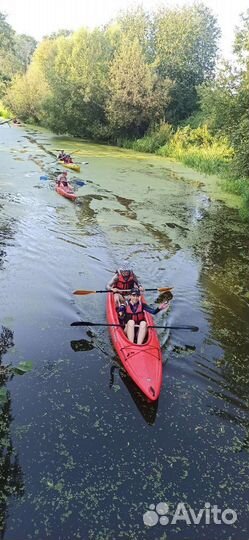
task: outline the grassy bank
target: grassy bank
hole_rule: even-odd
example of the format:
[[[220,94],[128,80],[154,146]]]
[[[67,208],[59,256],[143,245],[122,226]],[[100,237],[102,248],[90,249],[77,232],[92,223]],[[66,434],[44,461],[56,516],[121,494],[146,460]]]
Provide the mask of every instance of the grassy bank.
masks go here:
[[[241,217],[246,220],[249,220],[249,178],[239,178],[234,174],[233,169],[234,151],[225,137],[214,137],[209,131],[206,125],[193,129],[189,126],[178,128],[175,133],[169,124],[163,124],[160,128],[140,139],[134,141],[126,140],[117,141],[120,146],[142,152],[154,153],[163,157],[172,158],[202,173],[209,175],[215,175],[220,178],[222,189],[241,196]]]

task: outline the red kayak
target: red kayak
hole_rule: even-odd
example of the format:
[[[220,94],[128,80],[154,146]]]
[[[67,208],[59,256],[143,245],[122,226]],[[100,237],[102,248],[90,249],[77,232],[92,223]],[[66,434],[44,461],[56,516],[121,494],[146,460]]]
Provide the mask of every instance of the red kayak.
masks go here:
[[[71,200],[75,200],[77,197],[77,195],[73,192],[72,188],[69,184],[66,186],[62,185],[61,181],[60,183],[56,185],[56,191],[61,195]]]
[[[131,378],[145,395],[152,401],[158,400],[162,383],[162,356],[159,339],[155,328],[148,328],[147,338],[146,342],[140,345],[130,342],[124,333],[121,327],[110,327],[109,329],[113,345],[123,365]],[[107,293],[107,299],[106,310],[108,323],[113,324],[119,324],[118,316],[116,312],[113,293]],[[151,315],[145,311],[145,318],[148,325],[155,324]],[[141,301],[145,301],[143,297]]]

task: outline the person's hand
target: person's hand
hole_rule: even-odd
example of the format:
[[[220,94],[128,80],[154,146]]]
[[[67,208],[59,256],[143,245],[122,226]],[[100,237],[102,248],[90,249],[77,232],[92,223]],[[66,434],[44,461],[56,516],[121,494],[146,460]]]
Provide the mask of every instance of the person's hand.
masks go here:
[[[139,288],[140,292],[144,292],[144,288],[141,286],[139,286]]]
[[[118,291],[120,290],[114,287],[110,289],[112,290],[111,291],[114,293],[120,292]]]
[[[168,301],[167,301],[163,302],[163,303],[159,305],[159,309],[162,310],[167,310],[169,309],[169,305]]]

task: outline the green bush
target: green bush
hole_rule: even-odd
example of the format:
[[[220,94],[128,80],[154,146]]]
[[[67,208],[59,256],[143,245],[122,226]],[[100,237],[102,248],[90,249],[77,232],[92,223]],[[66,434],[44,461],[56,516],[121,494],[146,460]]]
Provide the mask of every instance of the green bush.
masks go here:
[[[0,102],[0,117],[8,119],[9,117],[10,119],[11,113],[4,105],[3,105],[1,101]]]
[[[240,210],[240,214],[243,220],[249,221],[249,178],[243,177],[245,178],[233,178],[229,177],[231,178],[225,180],[222,184],[223,189],[229,192],[239,196],[242,198],[242,207]]]
[[[134,141],[133,145],[133,149],[137,151],[143,152],[154,153],[162,146],[166,144],[171,138],[173,134],[173,129],[171,125],[167,123],[163,123],[156,129],[152,131],[146,135],[141,139]]]
[[[230,147],[226,138],[217,138],[213,137],[206,126],[202,126],[192,130],[189,125],[182,128],[179,128],[168,143],[159,149],[157,153],[162,156],[168,157],[172,157],[182,162],[187,165],[207,174],[227,174],[228,170],[228,164],[230,164],[234,155],[234,150]]]

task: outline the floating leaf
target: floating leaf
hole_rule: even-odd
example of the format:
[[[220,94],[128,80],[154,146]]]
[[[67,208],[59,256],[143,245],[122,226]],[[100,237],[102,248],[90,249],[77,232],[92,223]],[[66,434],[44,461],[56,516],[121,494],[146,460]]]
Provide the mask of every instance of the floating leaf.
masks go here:
[[[7,389],[5,388],[0,388],[0,404],[4,404],[6,402],[7,398]]]
[[[22,375],[32,370],[33,366],[31,361],[26,361],[19,363],[19,365],[13,368],[13,372],[19,375]]]

